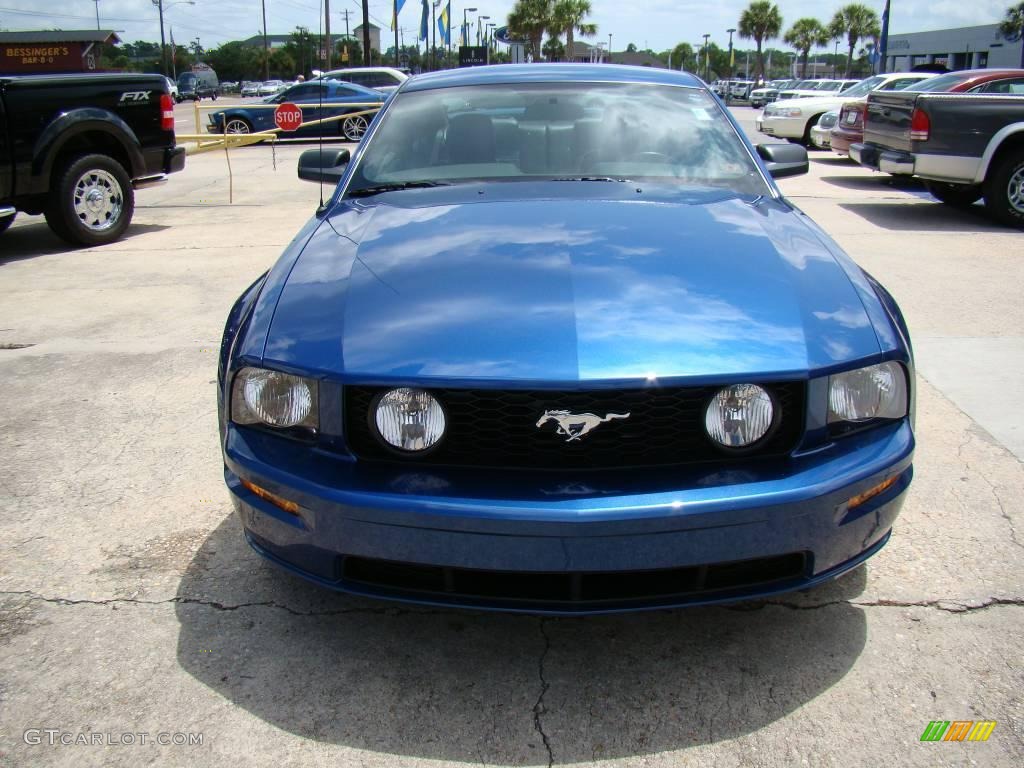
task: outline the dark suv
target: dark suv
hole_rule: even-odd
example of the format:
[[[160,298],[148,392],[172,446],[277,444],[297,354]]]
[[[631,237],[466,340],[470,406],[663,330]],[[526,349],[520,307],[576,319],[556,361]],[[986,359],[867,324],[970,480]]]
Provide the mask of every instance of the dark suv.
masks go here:
[[[190,99],[196,101],[206,98],[216,100],[218,96],[218,86],[213,85],[191,72],[185,72],[180,75],[177,82],[178,88],[177,102],[181,102]]]

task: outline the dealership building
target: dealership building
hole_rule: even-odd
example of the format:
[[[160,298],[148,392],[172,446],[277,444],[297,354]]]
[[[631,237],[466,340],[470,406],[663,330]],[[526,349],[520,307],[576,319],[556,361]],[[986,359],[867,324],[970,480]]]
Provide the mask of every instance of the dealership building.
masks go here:
[[[938,64],[952,70],[979,68],[1016,68],[1022,66],[1022,48],[1024,41],[1009,41],[999,33],[997,24],[984,25],[932,31],[889,35],[885,71],[908,71],[919,65]]]

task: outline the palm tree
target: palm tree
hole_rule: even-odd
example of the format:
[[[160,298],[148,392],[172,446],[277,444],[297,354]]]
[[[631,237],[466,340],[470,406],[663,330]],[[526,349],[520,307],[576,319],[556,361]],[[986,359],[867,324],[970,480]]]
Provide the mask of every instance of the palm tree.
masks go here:
[[[880,33],[880,26],[879,19],[875,11],[861,4],[853,3],[840,8],[836,13],[829,25],[829,33],[831,38],[842,38],[845,34],[848,44],[848,55],[845,76],[849,77],[854,49],[859,39],[871,37],[877,37]]]
[[[999,32],[1007,39],[1013,43],[1024,38],[1024,2],[1019,2],[1018,4],[1007,9],[1005,19],[999,24]],[[1024,46],[1022,46],[1021,59],[1021,66],[1024,67]]]
[[[564,31],[566,38],[565,50],[567,61],[573,61],[573,53],[574,33],[578,31],[582,36],[594,36],[597,32],[597,25],[593,23],[587,23],[582,20],[592,13],[591,3],[587,0],[555,0],[552,9],[552,23],[551,33],[557,37]]]
[[[801,77],[806,78],[807,72],[808,55],[811,48],[824,46],[830,38],[828,30],[817,19],[806,17],[798,20],[784,35],[784,41],[799,52],[802,63],[802,72]]]
[[[507,23],[511,34],[516,37],[527,39],[534,59],[539,61],[541,54],[541,44],[545,31],[552,27],[552,0],[517,0],[508,16]]]
[[[741,15],[738,24],[739,35],[743,38],[753,38],[756,44],[757,53],[758,79],[762,79],[764,75],[764,54],[762,48],[763,41],[778,37],[783,21],[777,5],[773,5],[769,0],[754,0]]]

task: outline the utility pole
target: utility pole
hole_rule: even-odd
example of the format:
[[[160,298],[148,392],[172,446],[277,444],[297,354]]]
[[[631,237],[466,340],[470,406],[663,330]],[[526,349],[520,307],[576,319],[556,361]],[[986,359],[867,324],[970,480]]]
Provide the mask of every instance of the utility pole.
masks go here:
[[[330,70],[332,66],[332,47],[330,25],[330,17],[329,0],[325,0],[324,4],[325,8],[325,38],[321,44],[325,46],[326,62],[325,70]]]
[[[350,13],[347,7],[343,12],[345,20],[345,34],[346,40],[350,36],[349,21],[349,15]]]
[[[161,39],[161,50],[162,72],[163,76],[167,76],[167,54],[164,30],[163,15],[163,9],[162,0],[151,0],[158,8]]]
[[[701,36],[704,38],[705,62],[705,75],[704,79],[706,83],[709,80],[710,72],[709,52],[708,41],[710,37],[710,34],[706,33]]]
[[[369,15],[369,0],[362,0],[362,24],[363,50],[364,66],[369,66],[371,65]]]
[[[727,90],[726,93],[726,105],[729,106],[731,95],[731,82],[733,74],[733,35],[736,30],[735,28],[729,28],[727,31],[729,35],[728,50],[729,57],[728,62]]]
[[[100,30],[99,6],[99,0],[94,0],[95,3],[96,17],[97,30]]]
[[[267,24],[266,17],[265,0],[261,0],[263,20],[264,68],[264,81],[269,80],[269,48],[267,32]]]
[[[432,4],[431,43],[431,55],[430,59],[431,63],[431,70],[437,70],[436,32],[437,28],[436,21],[436,10],[441,0],[435,0]]]
[[[394,30],[395,60],[395,66],[396,68],[400,66],[400,62],[399,53],[400,49],[399,44],[399,27],[397,17],[398,9],[397,0],[393,0],[393,15],[395,30]]]

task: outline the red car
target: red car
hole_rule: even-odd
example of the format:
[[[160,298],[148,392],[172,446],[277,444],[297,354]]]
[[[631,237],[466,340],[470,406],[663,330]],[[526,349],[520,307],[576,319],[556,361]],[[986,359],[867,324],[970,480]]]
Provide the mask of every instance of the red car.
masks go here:
[[[1024,94],[1024,69],[975,69],[950,72],[923,81],[918,85],[913,85],[905,89],[921,92],[942,92]],[[841,109],[839,119],[830,133],[831,148],[840,154],[848,154],[850,144],[863,141],[866,98],[844,104]]]

